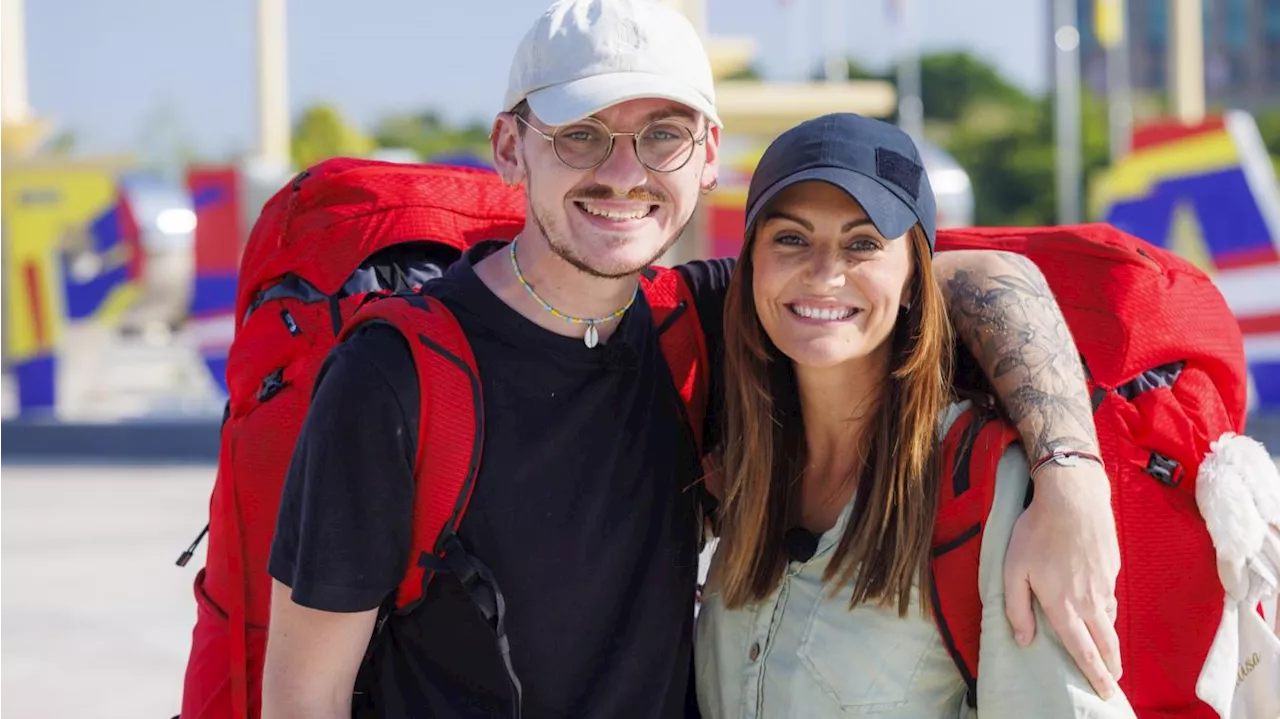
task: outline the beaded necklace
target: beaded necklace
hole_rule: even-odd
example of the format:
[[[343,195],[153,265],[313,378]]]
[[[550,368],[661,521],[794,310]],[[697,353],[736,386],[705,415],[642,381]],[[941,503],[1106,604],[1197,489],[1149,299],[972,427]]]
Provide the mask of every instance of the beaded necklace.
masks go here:
[[[637,285],[631,297],[624,306],[606,317],[592,319],[573,317],[560,312],[540,297],[524,277],[519,266],[516,255],[516,241],[512,240],[509,255],[515,275],[519,282],[533,299],[552,315],[558,318],[574,324],[585,324],[587,328],[583,340],[585,345],[589,348],[594,348],[598,343],[599,337],[596,325],[612,321],[622,316],[633,304],[639,289]]]

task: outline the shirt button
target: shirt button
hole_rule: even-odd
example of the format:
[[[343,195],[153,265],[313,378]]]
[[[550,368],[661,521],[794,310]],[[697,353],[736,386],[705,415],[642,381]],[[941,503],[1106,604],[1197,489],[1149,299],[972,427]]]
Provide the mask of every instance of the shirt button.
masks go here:
[[[749,659],[753,662],[757,660],[759,656],[760,651],[760,647],[759,642],[754,642],[750,648],[749,653]]]

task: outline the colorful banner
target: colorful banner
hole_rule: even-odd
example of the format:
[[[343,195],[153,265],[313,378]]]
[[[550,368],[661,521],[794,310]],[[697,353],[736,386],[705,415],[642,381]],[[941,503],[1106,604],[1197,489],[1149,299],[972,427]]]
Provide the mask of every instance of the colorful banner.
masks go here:
[[[132,253],[121,241],[121,215],[111,213],[117,198],[115,168],[100,164],[25,164],[14,162],[6,163],[1,191],[4,243],[4,288],[5,358],[16,379],[20,412],[53,410],[56,398],[56,351],[68,316],[89,317],[117,311],[129,303],[128,266]],[[64,267],[62,254],[84,258],[96,253],[98,260],[89,259],[85,265]]]
[[[194,167],[187,173],[187,182],[197,220],[195,235],[195,275],[189,319],[187,327],[213,379],[223,392],[227,392],[226,377],[227,354],[234,334],[234,315],[238,266],[246,228],[242,198],[242,177],[235,167]]]
[[[1112,49],[1118,46],[1124,38],[1125,32],[1125,18],[1126,4],[1125,0],[1093,0],[1093,32],[1096,39],[1103,48]]]
[[[57,258],[65,299],[66,318],[72,320],[114,321],[136,297],[144,263],[138,227],[126,195],[118,192],[114,201],[87,222],[82,232],[86,242],[63,243]]]
[[[738,257],[743,241],[745,230],[745,209],[751,176],[769,142],[770,138],[763,138],[756,141],[742,144],[744,149],[738,152],[728,151],[722,146],[722,161],[717,189],[707,196],[705,203],[705,257]]]
[[[1094,182],[1092,198],[1097,218],[1184,256],[1213,277],[1240,323],[1251,374],[1251,400],[1256,410],[1280,411],[1280,195],[1273,166],[1251,115],[1234,111],[1190,127],[1167,120],[1136,129],[1132,152]]]

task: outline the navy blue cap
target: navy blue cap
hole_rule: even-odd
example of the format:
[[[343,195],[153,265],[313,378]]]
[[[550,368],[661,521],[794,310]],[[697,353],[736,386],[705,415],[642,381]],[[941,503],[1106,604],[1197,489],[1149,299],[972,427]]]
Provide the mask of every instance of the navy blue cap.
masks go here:
[[[754,171],[748,192],[746,227],[751,228],[760,210],[781,191],[799,182],[813,180],[824,181],[841,188],[862,206],[880,233],[887,238],[897,238],[918,222],[925,231],[932,250],[935,240],[936,204],[918,149],[908,134],[891,124],[850,113],[835,113],[809,120],[783,133],[768,147]]]

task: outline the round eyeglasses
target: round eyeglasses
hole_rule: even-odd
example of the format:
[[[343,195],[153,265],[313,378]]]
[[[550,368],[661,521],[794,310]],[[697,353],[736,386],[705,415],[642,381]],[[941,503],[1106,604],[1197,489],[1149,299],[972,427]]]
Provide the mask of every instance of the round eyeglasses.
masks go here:
[[[685,166],[692,157],[695,147],[705,144],[706,134],[697,139],[687,126],[675,120],[665,119],[653,121],[637,132],[613,132],[599,120],[588,118],[555,128],[551,134],[545,133],[517,114],[518,119],[544,139],[550,142],[557,157],[564,165],[577,170],[595,169],[606,161],[614,149],[614,137],[629,136],[633,138],[638,159],[649,170],[661,173],[675,172]]]

